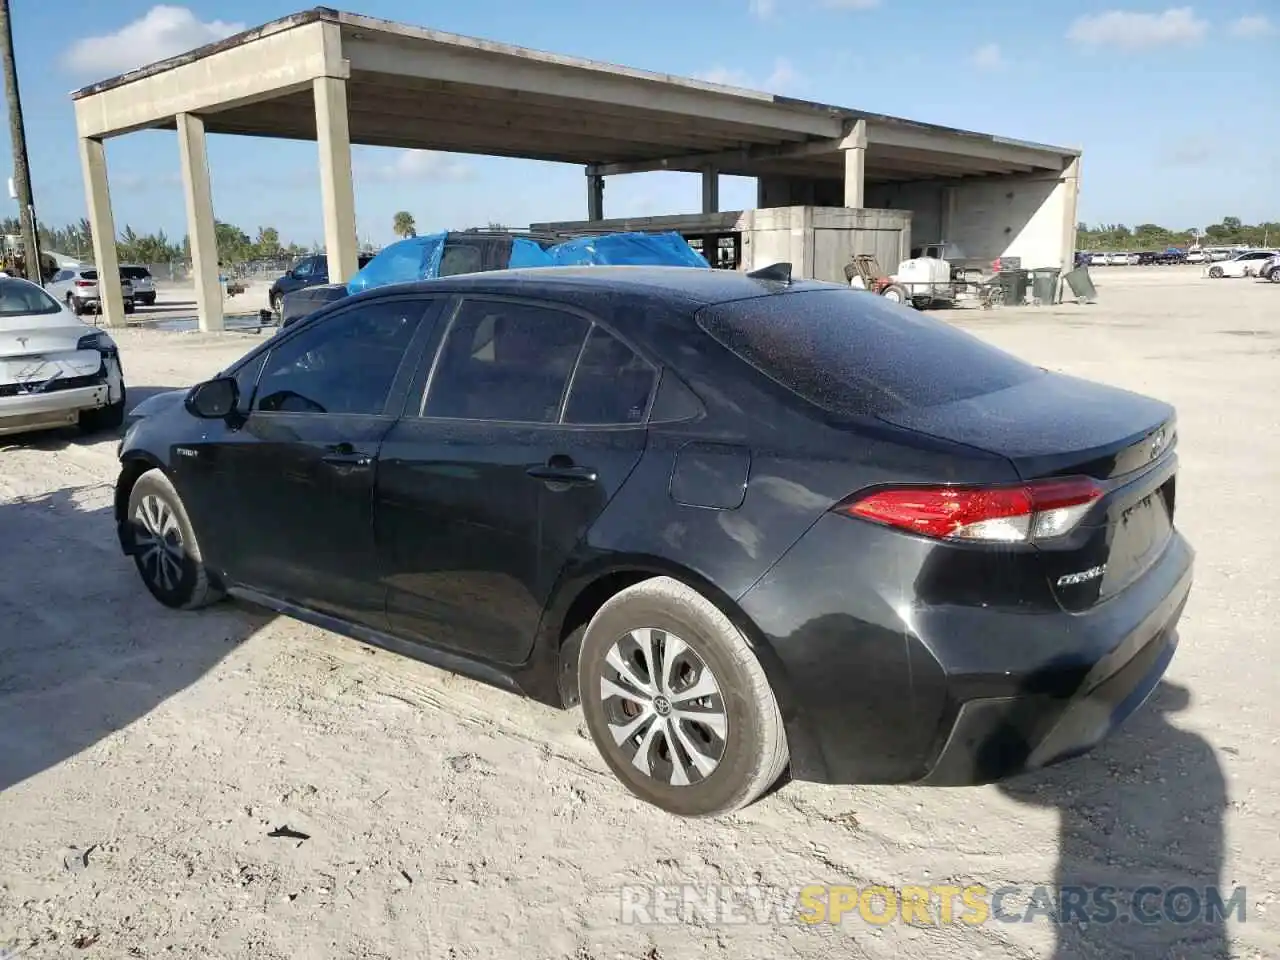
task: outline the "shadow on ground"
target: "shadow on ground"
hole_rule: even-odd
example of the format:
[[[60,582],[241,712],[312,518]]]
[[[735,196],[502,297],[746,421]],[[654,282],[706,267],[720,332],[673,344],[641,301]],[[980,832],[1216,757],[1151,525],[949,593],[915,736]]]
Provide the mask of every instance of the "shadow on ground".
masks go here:
[[[1143,707],[1095,751],[1084,757],[1000,784],[1002,792],[1021,803],[1058,809],[1060,820],[1055,887],[1085,890],[1090,899],[1082,909],[1057,921],[1055,960],[1189,958],[1230,957],[1229,940],[1222,911],[1213,909],[1213,896],[1230,904],[1233,890],[1222,888],[1226,780],[1213,747],[1201,736],[1172,724],[1169,719],[1191,704],[1187,689],[1164,680]],[[1113,917],[1096,891],[1108,887],[1115,889]],[[1095,922],[1079,922],[1083,914]]]
[[[120,554],[115,537],[109,490],[91,485],[0,503],[0,527],[6,547],[0,551],[0,708],[0,790],[4,790],[78,754],[140,718],[199,679],[269,620],[266,613],[227,602],[197,613],[172,611],[160,606],[144,588],[131,562]]]

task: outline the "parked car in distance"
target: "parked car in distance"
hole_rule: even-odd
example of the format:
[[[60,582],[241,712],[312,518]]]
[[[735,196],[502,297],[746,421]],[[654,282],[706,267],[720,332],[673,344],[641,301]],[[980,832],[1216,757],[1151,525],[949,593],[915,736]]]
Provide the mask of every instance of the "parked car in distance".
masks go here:
[[[1187,263],[1196,264],[1208,262],[1209,258],[1208,254],[1201,248],[1193,247],[1188,250],[1185,259]]]
[[[93,266],[79,266],[59,270],[45,289],[57,300],[61,302],[77,316],[87,313],[101,313],[101,306],[98,285],[98,271]],[[121,290],[125,314],[134,312],[135,304],[132,280],[121,271]]]
[[[1275,255],[1275,251],[1263,250],[1254,250],[1238,254],[1229,260],[1212,264],[1209,269],[1208,274],[1211,278],[1242,278],[1255,275],[1263,264]]]
[[[377,288],[330,305],[265,342],[209,382],[145,400],[122,442],[115,502],[120,544],[159,603],[191,610],[227,594],[584,713],[586,728],[610,769],[638,797],[678,815],[718,815],[750,803],[782,775],[830,783],[980,784],[1084,752],[1146,700],[1169,664],[1192,577],[1193,551],[1175,527],[1176,413],[1167,403],[1030,365],[927,315],[841,285],[712,270],[601,266],[488,272]]]
[[[130,279],[135,303],[149,306],[155,304],[157,296],[154,279],[148,268],[142,265],[126,264],[121,267],[121,276]]]
[[[268,291],[268,299],[271,312],[279,315],[282,309],[284,295],[292,292],[313,286],[329,284],[327,255],[321,254],[304,256],[287,272],[274,281]],[[357,259],[358,268],[362,268],[373,258],[374,254],[360,254]]]
[[[37,285],[20,278],[0,277],[0,436],[74,425],[88,432],[119,428],[123,422],[126,392],[117,346],[106,332],[84,322]]]
[[[1094,252],[1089,261],[1089,265],[1094,266],[1105,266],[1110,264],[1110,254],[1105,252]]]
[[[490,230],[467,230],[447,233],[440,257],[439,276],[445,277],[468,273],[507,269],[510,265],[513,235],[510,231]],[[329,303],[343,299],[348,295],[346,284],[326,284],[306,288],[287,295],[279,312],[281,328],[287,327]],[[526,234],[519,235],[534,241],[545,249],[563,238]]]
[[[1256,275],[1260,278],[1275,283],[1280,283],[1280,253],[1265,261],[1258,267]]]

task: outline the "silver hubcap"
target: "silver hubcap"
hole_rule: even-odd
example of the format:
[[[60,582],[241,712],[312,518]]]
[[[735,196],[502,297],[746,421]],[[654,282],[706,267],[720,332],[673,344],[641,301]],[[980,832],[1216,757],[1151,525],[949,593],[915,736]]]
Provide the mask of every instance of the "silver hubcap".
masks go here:
[[[135,542],[138,561],[146,576],[154,583],[168,590],[174,590],[181,581],[185,552],[183,546],[181,532],[174,513],[167,503],[155,495],[146,495],[139,503],[135,512]]]
[[[676,635],[656,628],[640,628],[615,642],[607,653],[599,691],[612,740],[640,773],[677,787],[702,782],[714,772],[723,756],[729,727],[720,686],[711,670],[698,654]]]
[[[901,302],[901,296],[895,291],[888,291],[885,295],[885,299],[891,302]]]

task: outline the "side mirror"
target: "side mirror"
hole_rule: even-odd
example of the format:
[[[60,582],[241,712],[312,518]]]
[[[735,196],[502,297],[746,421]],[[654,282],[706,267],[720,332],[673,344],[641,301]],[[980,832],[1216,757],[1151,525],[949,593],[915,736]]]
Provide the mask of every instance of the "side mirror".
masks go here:
[[[194,416],[204,419],[226,419],[236,411],[239,399],[238,382],[232,377],[219,377],[197,385],[190,390],[185,401],[186,409]]]

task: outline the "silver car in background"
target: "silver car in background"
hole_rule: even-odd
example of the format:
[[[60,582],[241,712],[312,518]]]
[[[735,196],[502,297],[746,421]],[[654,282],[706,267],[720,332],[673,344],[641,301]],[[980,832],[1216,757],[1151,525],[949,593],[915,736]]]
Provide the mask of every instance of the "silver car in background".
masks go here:
[[[45,287],[48,293],[78,316],[88,313],[101,313],[101,305],[98,287],[98,270],[90,264],[61,269]],[[121,285],[125,313],[132,313],[136,308],[132,281],[121,271]]]
[[[121,265],[122,278],[128,279],[131,283],[135,303],[139,305],[150,306],[155,304],[157,295],[154,279],[148,268],[144,265],[130,264]]]

